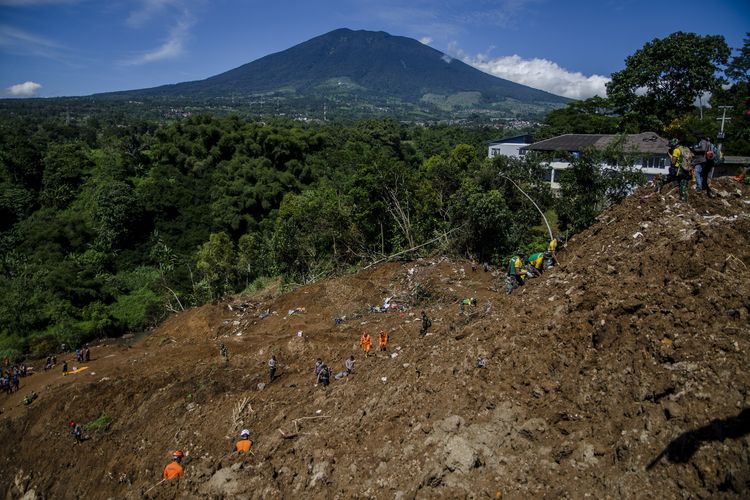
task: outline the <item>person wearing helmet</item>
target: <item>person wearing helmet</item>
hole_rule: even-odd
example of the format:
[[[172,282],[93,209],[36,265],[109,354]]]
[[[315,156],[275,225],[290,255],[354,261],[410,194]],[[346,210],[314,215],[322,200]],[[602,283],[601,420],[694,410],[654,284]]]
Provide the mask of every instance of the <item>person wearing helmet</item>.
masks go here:
[[[75,440],[76,444],[81,444],[83,441],[82,429],[81,426],[73,421],[70,421],[69,424],[71,434]]]
[[[253,443],[249,438],[250,434],[250,430],[245,429],[240,432],[240,439],[235,445],[235,451],[239,453],[250,453]]]
[[[525,277],[526,273],[523,263],[526,257],[526,253],[519,249],[509,261],[508,271],[506,281],[507,294],[511,294],[513,289],[523,285],[523,278]]]
[[[371,349],[372,345],[372,339],[368,332],[366,330],[362,335],[360,339],[360,344],[362,347],[365,354],[365,358],[369,356],[369,350]]]
[[[387,332],[383,331],[380,331],[379,336],[378,342],[379,350],[382,351],[386,351],[387,349],[387,345],[389,340],[389,336]]]
[[[163,472],[163,480],[172,480],[176,478],[180,477],[184,475],[184,467],[180,464],[184,456],[184,452],[177,450],[172,453],[172,461],[165,468]]]
[[[688,201],[687,186],[689,181],[692,176],[692,153],[687,147],[681,146],[679,139],[673,139],[670,143],[669,154],[671,165],[668,176],[664,184],[668,184],[672,182],[678,182],[680,197],[683,201]]]
[[[678,176],[680,150],[679,149],[679,139],[674,138],[670,140],[668,147],[668,155],[670,159],[670,163],[666,177],[662,177],[661,175],[656,176],[655,181],[655,192],[661,192],[665,186],[678,181],[677,174]]]

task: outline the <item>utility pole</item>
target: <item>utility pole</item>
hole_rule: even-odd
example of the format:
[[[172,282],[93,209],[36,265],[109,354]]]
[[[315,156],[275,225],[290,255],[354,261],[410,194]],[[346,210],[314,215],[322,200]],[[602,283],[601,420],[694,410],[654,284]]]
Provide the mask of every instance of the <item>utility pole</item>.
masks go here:
[[[724,129],[725,121],[730,120],[731,120],[731,118],[727,118],[726,115],[727,109],[731,109],[732,107],[733,106],[728,106],[724,105],[726,106],[718,106],[718,108],[723,110],[722,118],[718,118],[716,119],[721,121],[721,128],[719,133],[717,139],[722,140],[724,139]]]
[[[718,146],[720,157],[723,155],[723,145],[721,141],[723,141],[725,137],[724,130],[724,126],[726,121],[732,119],[726,117],[727,110],[732,108],[732,106],[718,106],[719,109],[722,109],[722,117],[716,119],[721,121],[721,125],[720,130],[717,137]],[[713,178],[713,171],[709,173],[709,177]]]

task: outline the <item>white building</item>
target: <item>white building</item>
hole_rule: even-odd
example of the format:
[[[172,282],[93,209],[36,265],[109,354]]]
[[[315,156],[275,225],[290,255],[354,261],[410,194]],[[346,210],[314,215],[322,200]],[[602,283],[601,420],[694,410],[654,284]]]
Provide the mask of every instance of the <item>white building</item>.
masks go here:
[[[531,151],[552,154],[551,159],[546,163],[550,166],[549,179],[552,189],[558,189],[561,171],[572,167],[567,158],[579,155],[588,148],[603,150],[610,146],[617,141],[622,140],[621,148],[624,153],[635,157],[633,166],[645,174],[646,178],[650,181],[658,174],[667,175],[670,163],[668,154],[669,150],[668,140],[663,138],[652,132],[620,135],[610,134],[566,134],[537,142],[523,148],[524,152]],[[611,169],[617,166],[603,163],[601,169]],[[567,153],[557,157],[554,153]]]
[[[519,136],[510,137],[490,142],[488,146],[488,157],[492,158],[496,156],[501,155],[518,158],[522,157],[526,153],[521,149],[533,143],[533,139],[531,135],[521,135]]]

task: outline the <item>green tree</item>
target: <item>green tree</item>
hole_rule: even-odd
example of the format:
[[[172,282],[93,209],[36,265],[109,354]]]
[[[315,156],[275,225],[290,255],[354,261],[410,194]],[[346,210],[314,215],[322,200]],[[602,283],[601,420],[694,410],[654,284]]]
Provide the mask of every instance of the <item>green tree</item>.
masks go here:
[[[233,242],[225,232],[211,233],[209,240],[200,246],[196,254],[197,268],[202,278],[199,284],[202,288],[208,291],[209,299],[219,298],[233,291],[233,287],[236,280],[236,254]]]
[[[730,51],[723,36],[717,35],[702,36],[692,33],[676,32],[662,39],[654,39],[626,59],[624,69],[612,74],[612,79],[607,85],[608,97],[619,112],[624,115],[626,122],[633,122],[641,126],[667,123],[674,117],[693,110],[695,100],[707,92],[712,92],[719,88],[724,81],[718,74],[722,66],[727,63]]]
[[[68,144],[54,145],[50,147],[44,159],[44,169],[41,198],[44,204],[51,207],[62,208],[66,207],[76,196],[85,179],[90,173],[93,163],[89,157],[87,148],[81,143],[69,143]]]
[[[739,53],[734,56],[725,71],[726,75],[733,80],[739,82],[750,80],[750,31],[743,41],[743,47],[736,49]]]
[[[570,102],[565,107],[553,110],[546,116],[542,128],[537,136],[539,140],[563,134],[611,134],[617,132],[620,124],[620,117],[614,116],[612,105],[609,100],[598,96],[594,96],[588,99]]]

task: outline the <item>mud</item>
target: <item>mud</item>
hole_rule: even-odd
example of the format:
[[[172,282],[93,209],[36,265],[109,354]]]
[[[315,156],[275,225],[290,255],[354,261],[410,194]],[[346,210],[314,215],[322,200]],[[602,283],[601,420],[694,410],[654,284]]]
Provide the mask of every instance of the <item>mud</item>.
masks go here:
[[[750,324],[750,189],[724,179],[714,182],[717,198],[693,195],[688,203],[679,202],[675,191],[659,195],[644,189],[604,213],[596,225],[571,239],[559,255],[562,264],[506,296],[501,272],[471,271],[470,263],[441,257],[380,265],[367,271],[314,284],[288,293],[201,307],[173,316],[152,334],[132,345],[96,345],[86,372],[65,378],[56,370],[28,377],[18,395],[0,397],[1,489],[7,498],[470,498],[747,497],[750,486]],[[324,388],[314,386],[313,360],[319,356],[337,372],[351,353],[357,358],[355,373]],[[89,423],[104,413],[113,419],[107,427],[86,431],[87,441],[75,446],[66,426],[69,419]],[[155,486],[174,448],[186,452],[184,479]],[[364,329],[376,338],[380,329],[391,332],[389,350],[364,357],[357,342]],[[229,453],[241,427],[253,430],[254,455],[242,459]],[[403,306],[386,313],[368,313],[368,305],[381,305],[386,297]],[[268,385],[266,363],[273,353],[279,359],[278,377]],[[427,337],[418,336],[422,309],[434,322]],[[475,296],[478,304],[459,314],[458,299]],[[20,400],[31,389],[40,397],[27,407]],[[220,341],[230,348],[227,363],[218,355]],[[475,368],[479,355],[487,359],[486,369]]]

